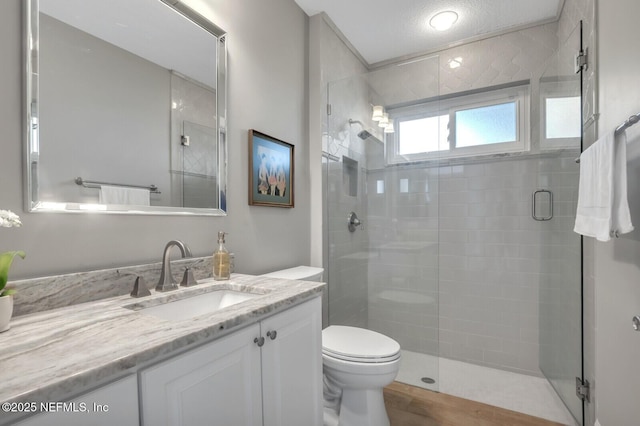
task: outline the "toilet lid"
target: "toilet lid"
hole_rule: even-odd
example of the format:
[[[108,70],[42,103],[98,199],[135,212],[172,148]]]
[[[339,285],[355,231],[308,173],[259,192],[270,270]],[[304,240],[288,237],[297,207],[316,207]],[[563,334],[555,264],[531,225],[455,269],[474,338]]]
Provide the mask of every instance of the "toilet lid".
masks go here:
[[[394,340],[382,334],[367,329],[345,326],[329,326],[322,331],[323,354],[333,357],[349,361],[362,362],[381,362],[390,361],[398,358],[400,351],[400,345]]]

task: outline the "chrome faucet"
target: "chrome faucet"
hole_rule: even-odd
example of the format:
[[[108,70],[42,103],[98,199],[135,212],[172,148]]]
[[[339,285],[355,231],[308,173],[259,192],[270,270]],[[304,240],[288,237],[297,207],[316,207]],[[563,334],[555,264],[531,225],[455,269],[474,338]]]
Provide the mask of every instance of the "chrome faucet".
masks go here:
[[[192,253],[186,244],[178,240],[171,240],[166,244],[163,254],[163,258],[162,269],[159,281],[155,289],[161,292],[175,290],[178,288],[177,282],[173,278],[171,268],[170,251],[173,246],[177,246],[180,250],[183,258],[188,257],[192,257]]]

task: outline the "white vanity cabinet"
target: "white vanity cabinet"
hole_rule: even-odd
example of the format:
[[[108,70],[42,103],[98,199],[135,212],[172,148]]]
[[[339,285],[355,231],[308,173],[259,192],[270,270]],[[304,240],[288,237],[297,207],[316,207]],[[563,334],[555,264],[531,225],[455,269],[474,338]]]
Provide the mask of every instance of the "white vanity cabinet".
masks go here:
[[[321,297],[312,300],[261,321],[261,332],[265,339],[261,354],[264,426],[309,426],[322,425],[323,403],[321,321]]]
[[[145,426],[171,425],[198,426],[210,425],[233,426],[320,426],[322,421],[321,298],[317,297],[231,334],[141,371],[140,382],[142,421]]]
[[[125,378],[104,386],[75,398],[70,401],[45,403],[45,407],[38,406],[41,413],[18,423],[19,426],[84,426],[88,425],[97,426],[139,426],[137,375],[133,374]]]

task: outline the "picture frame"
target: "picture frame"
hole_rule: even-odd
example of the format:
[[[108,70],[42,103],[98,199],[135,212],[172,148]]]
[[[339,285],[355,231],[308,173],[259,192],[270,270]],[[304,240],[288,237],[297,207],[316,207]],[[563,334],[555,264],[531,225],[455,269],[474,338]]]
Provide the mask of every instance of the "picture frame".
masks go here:
[[[289,208],[294,208],[294,145],[252,129],[248,131],[249,153],[249,205]]]

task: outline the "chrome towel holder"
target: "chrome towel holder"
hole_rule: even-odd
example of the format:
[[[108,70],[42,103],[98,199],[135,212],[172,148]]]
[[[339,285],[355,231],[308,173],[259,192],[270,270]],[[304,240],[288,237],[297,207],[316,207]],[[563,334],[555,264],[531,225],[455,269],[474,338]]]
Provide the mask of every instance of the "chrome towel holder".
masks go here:
[[[616,136],[620,134],[630,127],[639,122],[640,122],[640,113],[631,116],[626,120],[618,126],[616,128],[614,132]],[[580,163],[580,159],[579,157],[575,159],[576,163]]]
[[[102,185],[117,186],[122,187],[135,188],[146,189],[155,194],[159,194],[161,193],[156,185],[143,186],[117,183],[112,183],[86,180],[81,177],[76,177],[74,181],[77,185],[82,186],[88,188],[101,188]]]

